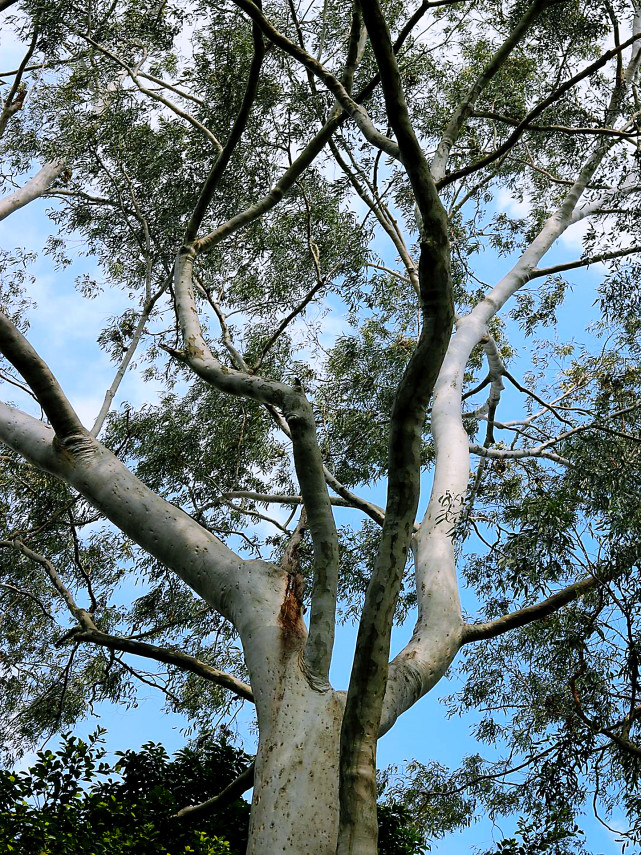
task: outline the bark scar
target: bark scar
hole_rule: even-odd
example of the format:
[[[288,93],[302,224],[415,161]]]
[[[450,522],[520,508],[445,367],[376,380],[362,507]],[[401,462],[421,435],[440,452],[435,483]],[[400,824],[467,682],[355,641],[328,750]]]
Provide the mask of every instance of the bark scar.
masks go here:
[[[305,638],[306,631],[302,616],[302,609],[304,586],[303,576],[298,572],[289,572],[287,578],[287,585],[283,602],[280,611],[278,619],[283,631],[283,641],[288,646],[298,646],[298,642]]]

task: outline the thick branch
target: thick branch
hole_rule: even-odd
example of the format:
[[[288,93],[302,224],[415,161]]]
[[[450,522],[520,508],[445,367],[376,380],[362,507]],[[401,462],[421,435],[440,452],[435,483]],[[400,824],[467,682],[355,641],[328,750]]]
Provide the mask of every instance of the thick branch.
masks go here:
[[[116,457],[88,434],[79,435],[63,449],[54,440],[54,433],[41,422],[5,404],[0,404],[0,440],[16,451],[37,467],[56,476],[73,487],[127,535],[179,575],[188,585],[232,622],[240,631],[253,621],[252,600],[243,593],[246,586],[262,586],[266,583],[260,577],[266,572],[258,562],[244,562],[211,533],[204,529],[180,509],[153,493],[118,461]],[[280,592],[272,579],[264,592],[263,605],[270,601],[276,615],[280,607]]]
[[[4,219],[15,211],[23,207],[32,201],[43,196],[65,169],[64,161],[51,161],[41,168],[37,174],[33,177],[22,187],[0,199],[0,220]]]
[[[509,449],[492,449],[472,443],[469,447],[470,453],[486,458],[503,460],[533,458],[547,459],[565,466],[570,466],[571,464],[569,460],[555,453],[535,448]]]
[[[390,727],[396,716],[420,695],[422,688],[439,674],[432,657],[434,638],[430,634],[430,624],[422,615],[431,616],[433,594],[444,603],[440,618],[449,613],[449,628],[437,638],[443,654],[437,661],[441,667],[454,656],[460,643],[462,623],[458,609],[453,533],[462,511],[469,478],[469,440],[462,421],[461,404],[464,370],[474,347],[487,337],[487,325],[508,299],[527,282],[540,259],[568,226],[579,199],[612,144],[601,139],[559,207],[548,219],[539,233],[512,269],[475,307],[471,313],[457,322],[457,331],[451,341],[435,387],[431,424],[435,444],[436,460],[433,487],[426,514],[416,536],[416,561],[419,616],[413,638],[405,650],[400,652],[390,673],[382,727]]]
[[[36,397],[60,441],[64,443],[67,439],[87,433],[49,368],[5,314],[0,312],[0,351],[22,376]]]
[[[318,446],[313,411],[302,389],[222,366],[210,351],[202,335],[192,288],[194,252],[184,247],[175,264],[174,288],[176,297],[176,308],[185,347],[184,359],[197,374],[223,392],[251,399],[280,409],[284,414],[292,441],[295,467],[307,514],[314,553],[314,575],[309,633],[305,655],[310,670],[324,681],[328,678],[335,628],[336,595],[338,576],[338,539],[324,474],[322,457]]]
[[[438,197],[427,161],[412,127],[392,43],[383,13],[377,0],[362,5],[362,12],[379,69],[389,123],[396,136],[401,160],[409,178],[422,222],[419,267],[419,284],[422,327],[418,343],[398,386],[391,414],[388,465],[389,478],[385,519],[374,569],[366,595],[341,732],[341,828],[339,853],[353,853],[376,837],[376,817],[370,810],[363,815],[361,805],[376,803],[375,767],[376,747],[386,684],[391,629],[395,604],[406,562],[418,504],[422,431],[427,407],[450,336],[453,319],[447,217]]]

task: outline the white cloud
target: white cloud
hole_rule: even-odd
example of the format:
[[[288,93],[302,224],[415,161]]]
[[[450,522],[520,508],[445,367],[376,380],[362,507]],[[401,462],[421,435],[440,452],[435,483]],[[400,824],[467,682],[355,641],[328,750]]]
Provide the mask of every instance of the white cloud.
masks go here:
[[[515,199],[507,189],[502,187],[499,190],[496,196],[496,206],[499,211],[503,211],[511,217],[516,218],[521,218],[526,216],[531,210],[531,203],[527,196],[521,201]]]

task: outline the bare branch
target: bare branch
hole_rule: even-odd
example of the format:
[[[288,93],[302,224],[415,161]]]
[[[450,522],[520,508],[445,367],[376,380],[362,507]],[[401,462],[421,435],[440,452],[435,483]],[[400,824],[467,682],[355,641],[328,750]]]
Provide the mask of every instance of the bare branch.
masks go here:
[[[200,804],[187,806],[178,811],[173,818],[188,819],[209,815],[225,807],[233,802],[245,792],[253,787],[254,782],[255,765],[253,761],[233,782],[226,787],[216,796]]]
[[[439,181],[444,177],[450,152],[457,140],[470,114],[477,99],[503,65],[514,49],[523,38],[535,20],[550,4],[549,0],[534,0],[481,73],[455,110],[442,136],[432,161],[431,168],[435,181]]]
[[[249,685],[229,674],[219,670],[205,662],[182,652],[125,637],[111,635],[100,631],[95,626],[74,633],[72,637],[74,642],[86,642],[168,664],[190,672],[204,679],[219,685],[245,700],[254,701],[253,693]]]
[[[552,92],[549,96],[538,103],[519,123],[512,134],[499,146],[492,152],[474,163],[448,174],[437,182],[437,187],[442,188],[459,179],[475,172],[494,162],[513,147],[532,122],[536,118],[571,89],[583,80],[594,74],[629,46],[634,45],[641,37],[641,33],[637,33],[620,45],[605,52],[600,58],[572,77]]]
[[[149,317],[157,301],[170,285],[171,277],[168,278],[159,290],[150,298],[146,301],[135,329],[130,343],[117,370],[115,377],[105,395],[101,408],[90,432],[92,436],[97,437],[103,426],[115,396],[141,340]]]
[[[462,637],[462,645],[499,636],[512,629],[521,627],[549,616],[585,594],[594,590],[605,583],[606,578],[591,576],[583,580],[576,582],[538,603],[524,608],[487,623],[468,624],[464,627]]]
[[[582,259],[576,261],[552,266],[544,268],[534,268],[530,277],[530,279],[545,277],[559,273],[592,265],[601,262],[630,255],[641,252],[641,245],[637,245],[620,250],[604,252]]]
[[[535,400],[540,405],[554,415],[558,420],[567,425],[573,425],[570,421],[560,414],[556,408],[551,404],[546,402],[541,398],[532,390],[526,388],[509,373],[505,368],[502,373],[519,391]]]
[[[475,444],[470,444],[469,449],[471,453],[484,458],[506,460],[512,459],[537,458],[546,459],[560,464],[566,466],[572,466],[571,462],[567,459],[555,453],[535,448],[509,449],[503,449],[489,448]]]

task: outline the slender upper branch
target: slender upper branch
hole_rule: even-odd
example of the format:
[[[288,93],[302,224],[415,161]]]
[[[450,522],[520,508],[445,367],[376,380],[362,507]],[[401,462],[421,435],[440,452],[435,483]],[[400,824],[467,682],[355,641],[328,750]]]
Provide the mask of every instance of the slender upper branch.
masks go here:
[[[517,24],[491,59],[464,97],[454,112],[442,136],[432,161],[431,168],[434,179],[438,181],[444,177],[450,152],[457,140],[479,96],[502,66],[511,53],[523,38],[537,17],[550,5],[549,0],[534,0],[527,9]]]
[[[448,174],[438,181],[438,187],[444,187],[457,180],[481,169],[497,160],[513,147],[534,120],[550,106],[557,101],[567,92],[583,80],[594,74],[628,47],[635,44],[641,37],[641,33],[636,33],[620,45],[607,51],[597,60],[572,77],[556,89],[547,97],[538,103],[519,123],[505,141],[492,152],[474,163]]]
[[[573,135],[597,135],[614,136],[624,140],[634,140],[639,134],[638,130],[630,131],[608,127],[576,127],[552,124],[548,125],[528,124],[528,132],[559,133]],[[519,125],[521,120],[502,114],[490,111],[478,110],[472,110],[470,115],[474,117],[491,119],[515,127]]]
[[[145,304],[135,329],[130,343],[117,370],[115,377],[105,395],[102,406],[91,430],[92,436],[98,436],[103,426],[115,396],[129,366],[143,335],[147,321],[157,301],[166,290],[169,284],[169,278],[162,286]]]
[[[242,103],[224,147],[220,150],[215,162],[203,186],[198,200],[188,223],[185,235],[185,243],[190,243],[194,241],[221,177],[245,129],[257,92],[262,64],[265,54],[265,45],[259,29],[255,23],[252,28],[252,33],[254,50]]]
[[[545,277],[592,265],[597,263],[615,259],[638,253],[641,253],[641,245],[636,245],[624,249],[600,253],[572,262],[550,266],[545,268],[535,268],[530,275],[530,279]]]
[[[539,233],[514,266],[468,315],[457,322],[457,330],[450,343],[435,388],[431,424],[435,444],[436,460],[432,492],[426,513],[416,536],[416,581],[419,615],[412,640],[391,665],[381,729],[388,729],[398,715],[430,687],[455,654],[461,642],[462,623],[458,607],[453,532],[462,512],[469,479],[469,439],[463,425],[461,410],[462,389],[465,367],[474,347],[487,336],[488,324],[509,298],[527,282],[542,257],[569,225],[580,198],[612,145],[611,140],[600,138],[558,208],[550,215]],[[635,52],[630,65],[638,60]],[[450,617],[441,628],[446,614]]]
[[[117,63],[128,75],[141,93],[165,106],[175,114],[189,123],[209,140],[217,151],[221,150],[221,144],[210,129],[205,126],[189,113],[165,97],[143,85],[138,78],[138,72],[114,53],[86,34],[79,34],[97,50]]]
[[[35,25],[31,41],[17,71],[9,91],[4,101],[4,105],[0,113],[0,138],[4,135],[9,119],[17,112],[22,109],[23,104],[26,94],[26,89],[22,81],[22,77],[35,49],[38,35],[38,29]]]
[[[622,750],[640,759],[641,759],[641,746],[637,745],[630,740],[627,735],[622,735],[617,733],[610,727],[600,725],[586,714],[581,703],[580,695],[576,683],[578,678],[582,675],[582,670],[571,678],[569,682],[572,696],[577,714],[586,726],[595,733],[606,736],[616,745]]]
[[[195,241],[194,246],[197,252],[207,252],[227,237],[249,224],[276,206],[301,175],[323,149],[339,126],[348,118],[340,103],[321,128],[311,139],[267,194],[251,206],[222,224],[209,234]],[[351,92],[351,83],[360,52],[360,30],[354,25],[359,19],[358,15],[353,16],[347,60],[341,83],[347,92]],[[395,53],[399,51],[414,27],[428,8],[434,5],[440,5],[437,0],[436,4],[424,2],[411,17],[403,28],[394,42],[393,49]],[[375,75],[353,98],[358,105],[370,96],[380,81],[379,75]]]
[[[0,547],[16,549],[28,558],[43,567],[59,597],[63,600],[68,610],[83,628],[93,628],[93,620],[88,612],[77,605],[70,591],[64,584],[50,561],[40,554],[31,549],[18,538],[11,540],[0,541]]]
[[[267,38],[287,53],[296,59],[309,71],[321,80],[336,99],[345,112],[354,120],[368,141],[395,159],[399,158],[399,148],[394,142],[377,130],[367,112],[362,106],[350,96],[344,85],[317,60],[298,45],[279,32],[266,18],[261,9],[250,0],[233,0],[256,24]]]
[[[10,541],[0,541],[0,547],[15,548],[31,560],[42,566],[47,574],[55,590],[79,625],[79,629],[67,636],[75,642],[84,641],[179,667],[224,687],[245,700],[254,701],[251,687],[231,675],[221,671],[197,658],[184,653],[137,640],[105,633],[98,629],[91,614],[84,609],[78,606],[71,592],[64,583],[53,565],[47,558],[31,549],[18,539]]]

